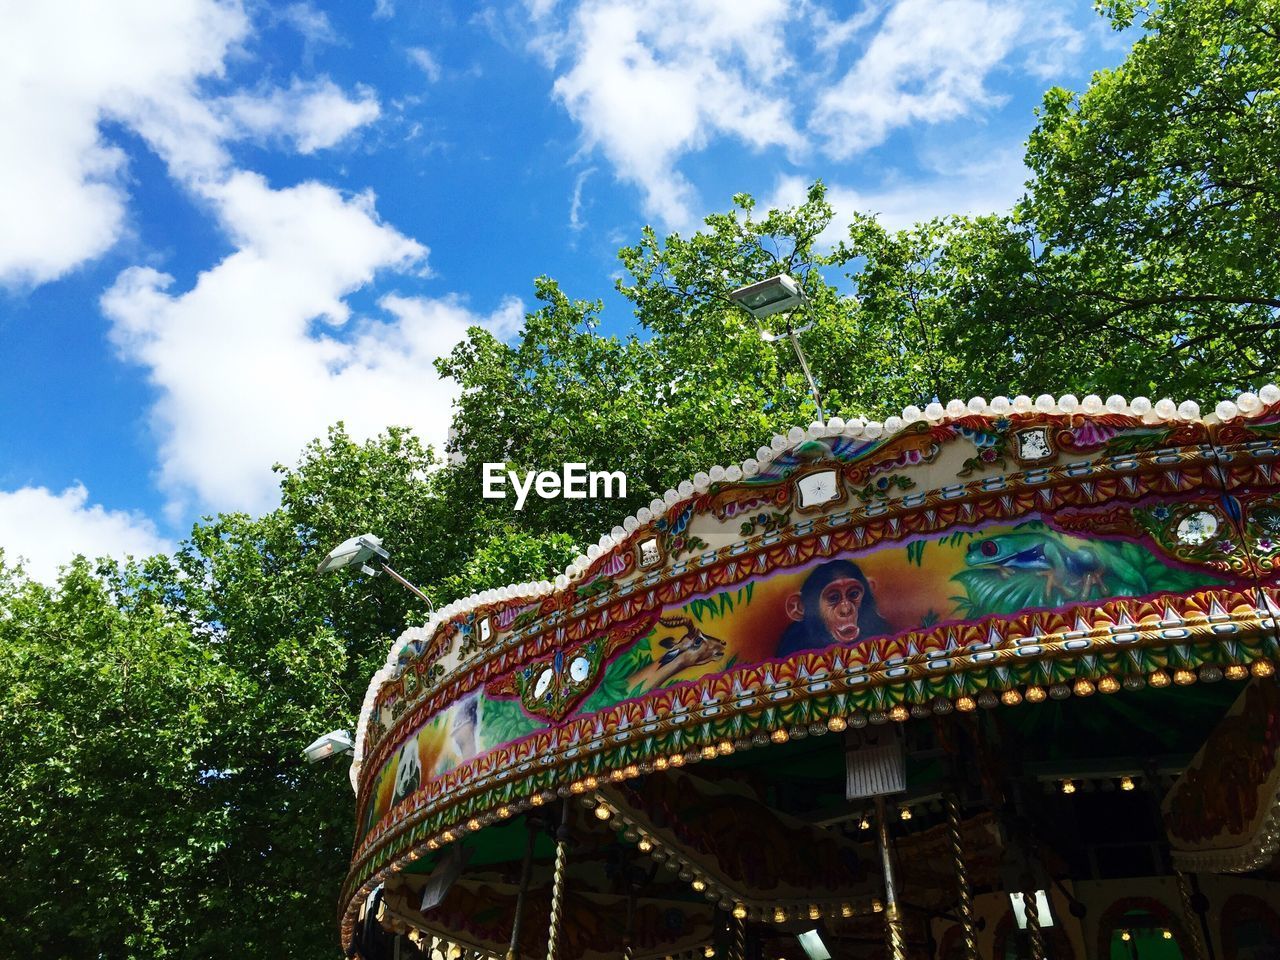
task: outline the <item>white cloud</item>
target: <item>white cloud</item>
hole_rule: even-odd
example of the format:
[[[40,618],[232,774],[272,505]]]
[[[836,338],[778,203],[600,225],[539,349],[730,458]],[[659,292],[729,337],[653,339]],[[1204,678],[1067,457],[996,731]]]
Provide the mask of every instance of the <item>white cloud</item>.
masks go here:
[[[352,318],[344,297],[371,283],[379,270],[404,270],[423,261],[427,250],[377,219],[371,196],[346,197],[316,182],[274,191],[257,175],[239,173],[208,193],[238,250],[200,276],[190,291],[171,293],[172,278],[146,267],[124,272],[102,300],[123,357],[144,367],[160,395],[152,411],[152,425],[160,444],[161,482],[176,517],[193,506],[260,511],[274,504],[277,484],[269,468],[274,461],[291,462],[304,444],[341,418],[357,436],[370,436],[394,422],[411,426],[429,441],[443,441],[456,386],[439,380],[431,361],[449,351],[472,323],[486,325],[501,335],[509,334],[524,316],[520,302],[509,299],[489,317],[474,314],[458,301],[383,297],[379,304],[391,319]]]
[[[995,104],[999,99],[986,88],[987,77],[1015,47],[1025,16],[1015,3],[992,0],[899,0],[889,11],[859,59],[840,80],[820,97],[810,127],[824,132],[830,154],[841,159],[881,143],[894,128],[919,123],[934,123],[967,115],[976,108]]]
[[[0,219],[0,284],[36,284],[51,280],[109,249],[125,231],[124,153],[103,138],[98,125],[105,119],[127,119],[155,104],[157,111],[195,127],[204,121],[179,105],[192,100],[197,79],[220,74],[227,51],[245,37],[249,25],[238,3],[209,0],[119,0],[109,4],[50,0],[9,5],[0,34]]]
[[[1026,71],[1039,81],[1050,81],[1062,75],[1079,56],[1085,47],[1085,34],[1069,22],[1065,9],[1044,6],[1037,11],[1037,15],[1027,29],[1024,39],[1030,43],[1023,65]],[[1090,22],[1095,29],[1105,26],[1106,21],[1099,17]],[[1108,29],[1107,34],[1113,33]]]
[[[238,135],[263,139],[282,137],[290,139],[300,153],[307,154],[336,145],[358,128],[377,119],[381,113],[377,97],[369,87],[356,87],[357,99],[352,99],[327,77],[305,82],[295,78],[289,88],[275,88],[252,94],[240,93],[217,101],[217,109],[231,120]],[[229,129],[223,135],[233,135]]]
[[[964,117],[981,118],[1004,101],[992,79],[997,72],[1032,74],[1040,81],[1061,70],[1082,49],[1082,36],[1057,0],[869,0],[849,13],[846,6],[818,0],[797,4],[774,0],[586,0],[567,4],[546,0],[524,0],[537,32],[528,46],[558,73],[553,92],[580,128],[584,150],[600,150],[620,179],[640,187],[645,212],[671,229],[693,227],[700,204],[693,186],[680,169],[682,159],[729,137],[756,151],[781,147],[792,161],[806,161],[815,143],[829,159],[843,160],[882,144],[896,128],[918,129]]]
[[[1031,175],[1023,163],[1020,149],[1015,146],[991,148],[987,156],[980,158],[967,156],[963,150],[930,156],[932,168],[925,175],[913,178],[891,177],[874,188],[856,188],[838,183],[828,184],[827,199],[835,211],[832,222],[819,238],[819,244],[828,249],[847,237],[847,227],[854,213],[873,214],[886,229],[901,230],[932,218],[953,215],[982,215],[1007,212],[1024,191],[1024,181]],[[796,175],[778,177],[772,194],[760,205],[765,209],[780,208],[798,205],[805,200],[811,179]]]
[[[440,65],[436,57],[427,49],[420,47],[411,47],[406,52],[412,62],[423,71],[430,83],[438,82],[442,73]]]
[[[89,503],[87,489],[76,483],[58,495],[44,487],[26,487],[11,491],[0,491],[0,547],[4,552],[6,562],[11,564],[21,559],[28,575],[37,580],[52,584],[56,579],[58,567],[69,562],[79,553],[93,560],[104,555],[123,559],[127,555],[142,557],[171,551],[173,546],[160,537],[151,521],[134,513],[104,509],[101,505]]]
[[[583,192],[586,180],[596,171],[596,167],[592,166],[579,172],[575,179],[571,200],[569,222],[570,228],[575,232],[582,230],[586,224],[582,218]]]
[[[783,0],[745,0],[731,5],[715,0],[587,0],[578,7],[568,25],[549,25],[534,42],[550,61],[567,54],[573,65],[555,81],[554,92],[580,125],[587,148],[600,147],[621,177],[643,189],[645,210],[674,228],[691,224],[695,199],[691,185],[674,167],[681,154],[704,147],[714,135],[732,135],[755,149],[773,145],[799,149],[804,139],[790,121],[786,101],[772,89],[772,81],[791,65],[784,46],[784,29],[790,6]]]
[[[886,4],[882,2],[872,2],[868,0],[861,9],[844,19],[819,6],[812,7],[812,19],[814,35],[814,45],[817,50],[828,55],[837,54],[846,47],[859,40],[862,34],[883,15]]]
[[[0,33],[0,122],[20,134],[0,142],[0,282],[47,281],[111,247],[126,226],[125,155],[105,140],[101,126],[110,120],[136,131],[165,162],[172,177],[210,210],[235,250],[200,274],[191,289],[175,290],[173,277],[148,266],[124,270],[100,301],[120,356],[143,368],[156,394],[148,416],[158,445],[159,479],[173,521],[186,520],[192,508],[264,510],[278,497],[272,462],[293,460],[304,444],[341,418],[360,437],[402,422],[437,444],[445,437],[456,385],[440,380],[432,364],[478,323],[506,337],[523,319],[522,303],[508,298],[489,316],[477,314],[456,298],[428,299],[382,296],[376,316],[356,316],[346,299],[385,272],[425,271],[426,247],[379,220],[371,193],[349,195],[315,181],[275,189],[256,173],[237,169],[229,145],[247,137],[309,153],[334,145],[380,115],[377,97],[366,87],[347,93],[325,77],[210,95],[201,80],[222,75],[224,63],[248,36],[249,24],[237,0],[123,0],[113,5],[58,3],[26,6]],[[64,544],[97,551],[93,531],[107,531],[116,543],[152,549],[155,531],[138,518],[90,507],[82,487],[60,494],[18,492],[5,503],[53,502],[66,518],[67,536],[49,556],[70,555]],[[307,4],[294,4],[282,14],[313,43],[337,42],[326,17]],[[5,236],[3,223],[20,225],[21,232]]]
[[[340,38],[325,13],[304,2],[292,3],[281,11],[280,18],[294,28],[304,39],[309,47],[333,45],[339,42]]]
[[[108,4],[69,0],[21,4],[7,14],[0,35],[0,201],[0,285],[35,285],[52,280],[110,249],[127,230],[126,155],[102,133],[102,124],[115,121],[137,132],[157,151],[178,179],[191,185],[222,179],[232,163],[225,146],[239,138],[286,139],[304,153],[331,146],[378,116],[379,106],[372,91],[360,87],[351,98],[329,80],[296,81],[287,89],[266,88],[219,98],[204,97],[201,82],[223,76],[225,62],[249,35],[250,24],[238,0],[121,0]],[[306,5],[289,8],[295,21],[313,34],[321,25]]]

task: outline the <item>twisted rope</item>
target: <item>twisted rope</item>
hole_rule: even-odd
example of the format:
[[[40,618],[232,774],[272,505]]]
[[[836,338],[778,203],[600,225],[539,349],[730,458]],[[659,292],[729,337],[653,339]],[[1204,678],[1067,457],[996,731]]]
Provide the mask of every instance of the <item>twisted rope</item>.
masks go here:
[[[1030,944],[1032,960],[1046,960],[1047,956],[1044,939],[1039,920],[1036,895],[1034,890],[1023,893],[1023,899],[1027,923],[1026,927]]]
[[[877,821],[877,833],[882,863],[885,898],[885,920],[890,960],[906,960],[906,949],[902,917],[898,904],[886,807],[883,796],[877,796],[875,800]]]
[[[1207,960],[1207,952],[1201,935],[1200,918],[1192,905],[1192,893],[1189,879],[1183,871],[1175,869],[1175,875],[1180,897],[1185,931],[1190,943],[1192,960]]]
[[[963,851],[959,805],[954,794],[947,793],[946,800],[949,839],[958,888],[959,911],[963,935],[964,953],[966,960],[979,960],[976,944],[976,936],[974,923],[972,895]]]
[[[885,911],[886,927],[891,960],[907,960],[907,954],[902,914],[896,901],[886,904]]]
[[[554,865],[551,903],[549,925],[547,960],[557,960],[559,932],[561,924],[564,877],[566,866],[568,839],[568,827],[569,805],[565,802],[563,808],[562,821],[556,835],[556,853]]]

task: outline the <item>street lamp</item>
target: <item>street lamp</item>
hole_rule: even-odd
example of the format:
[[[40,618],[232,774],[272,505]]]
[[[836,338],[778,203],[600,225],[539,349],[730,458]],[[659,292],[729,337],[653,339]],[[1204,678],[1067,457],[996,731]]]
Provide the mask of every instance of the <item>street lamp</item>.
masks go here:
[[[380,571],[370,566],[370,562],[376,563],[387,574],[426,603],[434,615],[434,607],[430,599],[418,588],[408,581],[385,562],[390,557],[378,537],[370,533],[350,538],[331,550],[317,567],[316,574],[323,574],[356,566],[369,577],[377,576]]]
[[[350,733],[345,730],[335,730],[320,737],[308,746],[304,752],[308,763],[314,763],[332,756],[336,756],[350,752],[354,748]]]
[[[741,287],[731,292],[728,297],[748,311],[756,321],[762,340],[772,343],[782,339],[784,335],[774,335],[767,332],[759,321],[778,313],[787,312],[786,334],[795,352],[808,383],[821,421],[826,420],[818,389],[796,335],[812,328],[812,321],[802,327],[794,328],[789,313],[799,306],[807,308],[811,305],[798,281],[786,274],[782,273],[758,282]]]

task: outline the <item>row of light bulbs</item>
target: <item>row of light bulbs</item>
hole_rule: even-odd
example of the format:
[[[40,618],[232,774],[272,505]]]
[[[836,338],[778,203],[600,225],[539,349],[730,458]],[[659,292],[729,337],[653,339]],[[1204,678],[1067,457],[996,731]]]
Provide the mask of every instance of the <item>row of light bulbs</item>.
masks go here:
[[[1270,659],[1258,658],[1247,665],[1239,663],[1225,665],[1205,664],[1197,668],[1156,669],[1147,674],[1105,675],[1095,680],[1079,678],[1069,684],[1033,685],[1001,691],[985,690],[974,695],[963,694],[951,699],[941,695],[924,704],[896,704],[884,710],[832,716],[826,721],[775,729],[770,734],[759,733],[737,740],[723,739],[715,743],[611,771],[604,779],[616,783],[654,771],[660,772],[690,763],[733,754],[737,749],[762,746],[770,742],[780,745],[795,739],[889,722],[905,722],[909,719],[984,709],[1064,699],[1152,687],[1157,688],[1223,680],[1241,681],[1251,676],[1263,678],[1275,675],[1276,668]],[[426,841],[428,851],[456,840],[465,830],[473,832],[527,808],[542,806],[559,796],[580,795],[596,791],[602,779],[591,774],[567,786],[535,793],[525,802],[504,805],[473,818]],[[912,816],[909,806],[899,810],[901,820],[910,820]],[[412,850],[405,858],[410,862],[422,854]]]
[[[997,694],[989,689],[974,696],[962,695],[952,701],[944,697],[908,708],[898,703],[886,711],[858,712],[847,718],[837,715],[822,723],[779,729],[738,741],[722,740],[685,753],[678,753],[612,771],[606,779],[616,783],[649,772],[683,767],[684,763],[730,755],[739,747],[761,746],[765,743],[784,744],[791,739],[866,726],[870,723],[903,722],[912,717],[994,708],[998,704],[1009,706],[1077,696],[1087,697],[1096,692],[1110,695],[1122,689],[1139,689],[1147,685],[1157,688],[1226,679],[1236,681],[1250,677],[1273,677],[1275,664],[1261,657],[1250,664],[1203,665],[1196,671],[1182,667],[1169,672],[1158,668],[1145,676],[1131,673],[1121,679],[1107,674],[1095,681],[1080,677],[1073,684],[1031,685],[1020,691],[1014,687]],[[708,891],[708,880],[690,874],[691,887],[732,912],[733,917],[744,919],[754,910],[757,919],[781,923],[791,919],[820,919],[824,911],[815,903],[806,908],[749,908],[726,890]],[[447,829],[426,842],[427,851],[456,840],[464,830],[474,832],[528,807],[538,807],[555,798],[555,790],[532,794],[527,803],[508,804],[467,820],[462,827]],[[557,791],[562,795],[580,795],[596,791],[601,779],[589,776]],[[638,841],[639,850],[663,861],[668,857],[651,838],[641,835]],[[859,914],[850,903],[827,909],[830,916],[850,917]],[[1131,775],[1118,777],[1119,790],[1129,792],[1138,786]],[[1060,780],[1059,788],[1066,795],[1074,794],[1079,786],[1075,779]],[[594,806],[597,819],[609,820],[613,809],[600,802]],[[913,819],[912,806],[905,804],[897,809],[903,822]],[[865,815],[859,822],[860,829],[870,830],[872,823]],[[419,849],[405,855],[409,863],[423,854]],[[872,901],[871,912],[879,913],[883,908],[879,900]],[[688,862],[678,861],[687,871],[692,869]]]
[[[1133,931],[1126,929],[1120,931],[1120,937],[1123,942],[1130,942],[1133,938]],[[1170,929],[1164,928],[1159,931],[1162,939],[1167,940],[1174,940],[1174,935]]]
[[[781,923],[798,919],[847,918],[881,912],[884,906],[880,900],[874,898],[866,908],[860,909],[850,902],[814,903],[788,906],[747,904],[736,892],[729,889],[665,846],[659,839],[643,831],[628,817],[599,795],[592,797],[583,797],[581,801],[593,811],[595,818],[603,822],[611,822],[624,838],[636,842],[638,850],[669,869],[676,870],[680,879],[690,884],[691,889],[722,908],[738,920],[751,919]]]
[[[1059,788],[1064,795],[1070,795],[1075,793],[1080,789],[1082,784],[1092,785],[1096,783],[1114,783],[1123,792],[1133,792],[1137,787],[1137,781],[1133,775],[1123,775],[1116,778],[1090,778],[1086,779],[1076,778],[1065,778],[1060,781]]]

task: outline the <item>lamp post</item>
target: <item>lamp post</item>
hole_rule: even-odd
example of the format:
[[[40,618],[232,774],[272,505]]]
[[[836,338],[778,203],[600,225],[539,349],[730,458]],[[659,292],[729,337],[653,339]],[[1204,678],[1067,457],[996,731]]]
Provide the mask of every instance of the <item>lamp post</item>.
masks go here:
[[[789,339],[807,381],[817,409],[819,420],[825,422],[826,419],[819,392],[796,334],[804,332],[812,327],[812,322],[800,328],[794,328],[789,313],[799,306],[809,309],[810,303],[799,282],[787,274],[783,273],[734,290],[728,295],[732,300],[749,312],[756,321],[762,339],[766,342],[773,343],[785,337]],[[787,311],[786,335],[775,335],[768,333],[760,322],[763,318]]]
[[[304,753],[308,763],[314,763],[332,756],[336,756],[350,752],[354,748],[350,733],[345,730],[336,730],[320,737],[305,748]]]
[[[369,533],[350,538],[331,550],[317,567],[316,574],[323,574],[355,566],[368,576],[377,576],[380,571],[370,566],[370,562],[376,563],[387,574],[427,604],[434,615],[434,607],[429,597],[397,572],[385,561],[390,558],[379,537]]]

